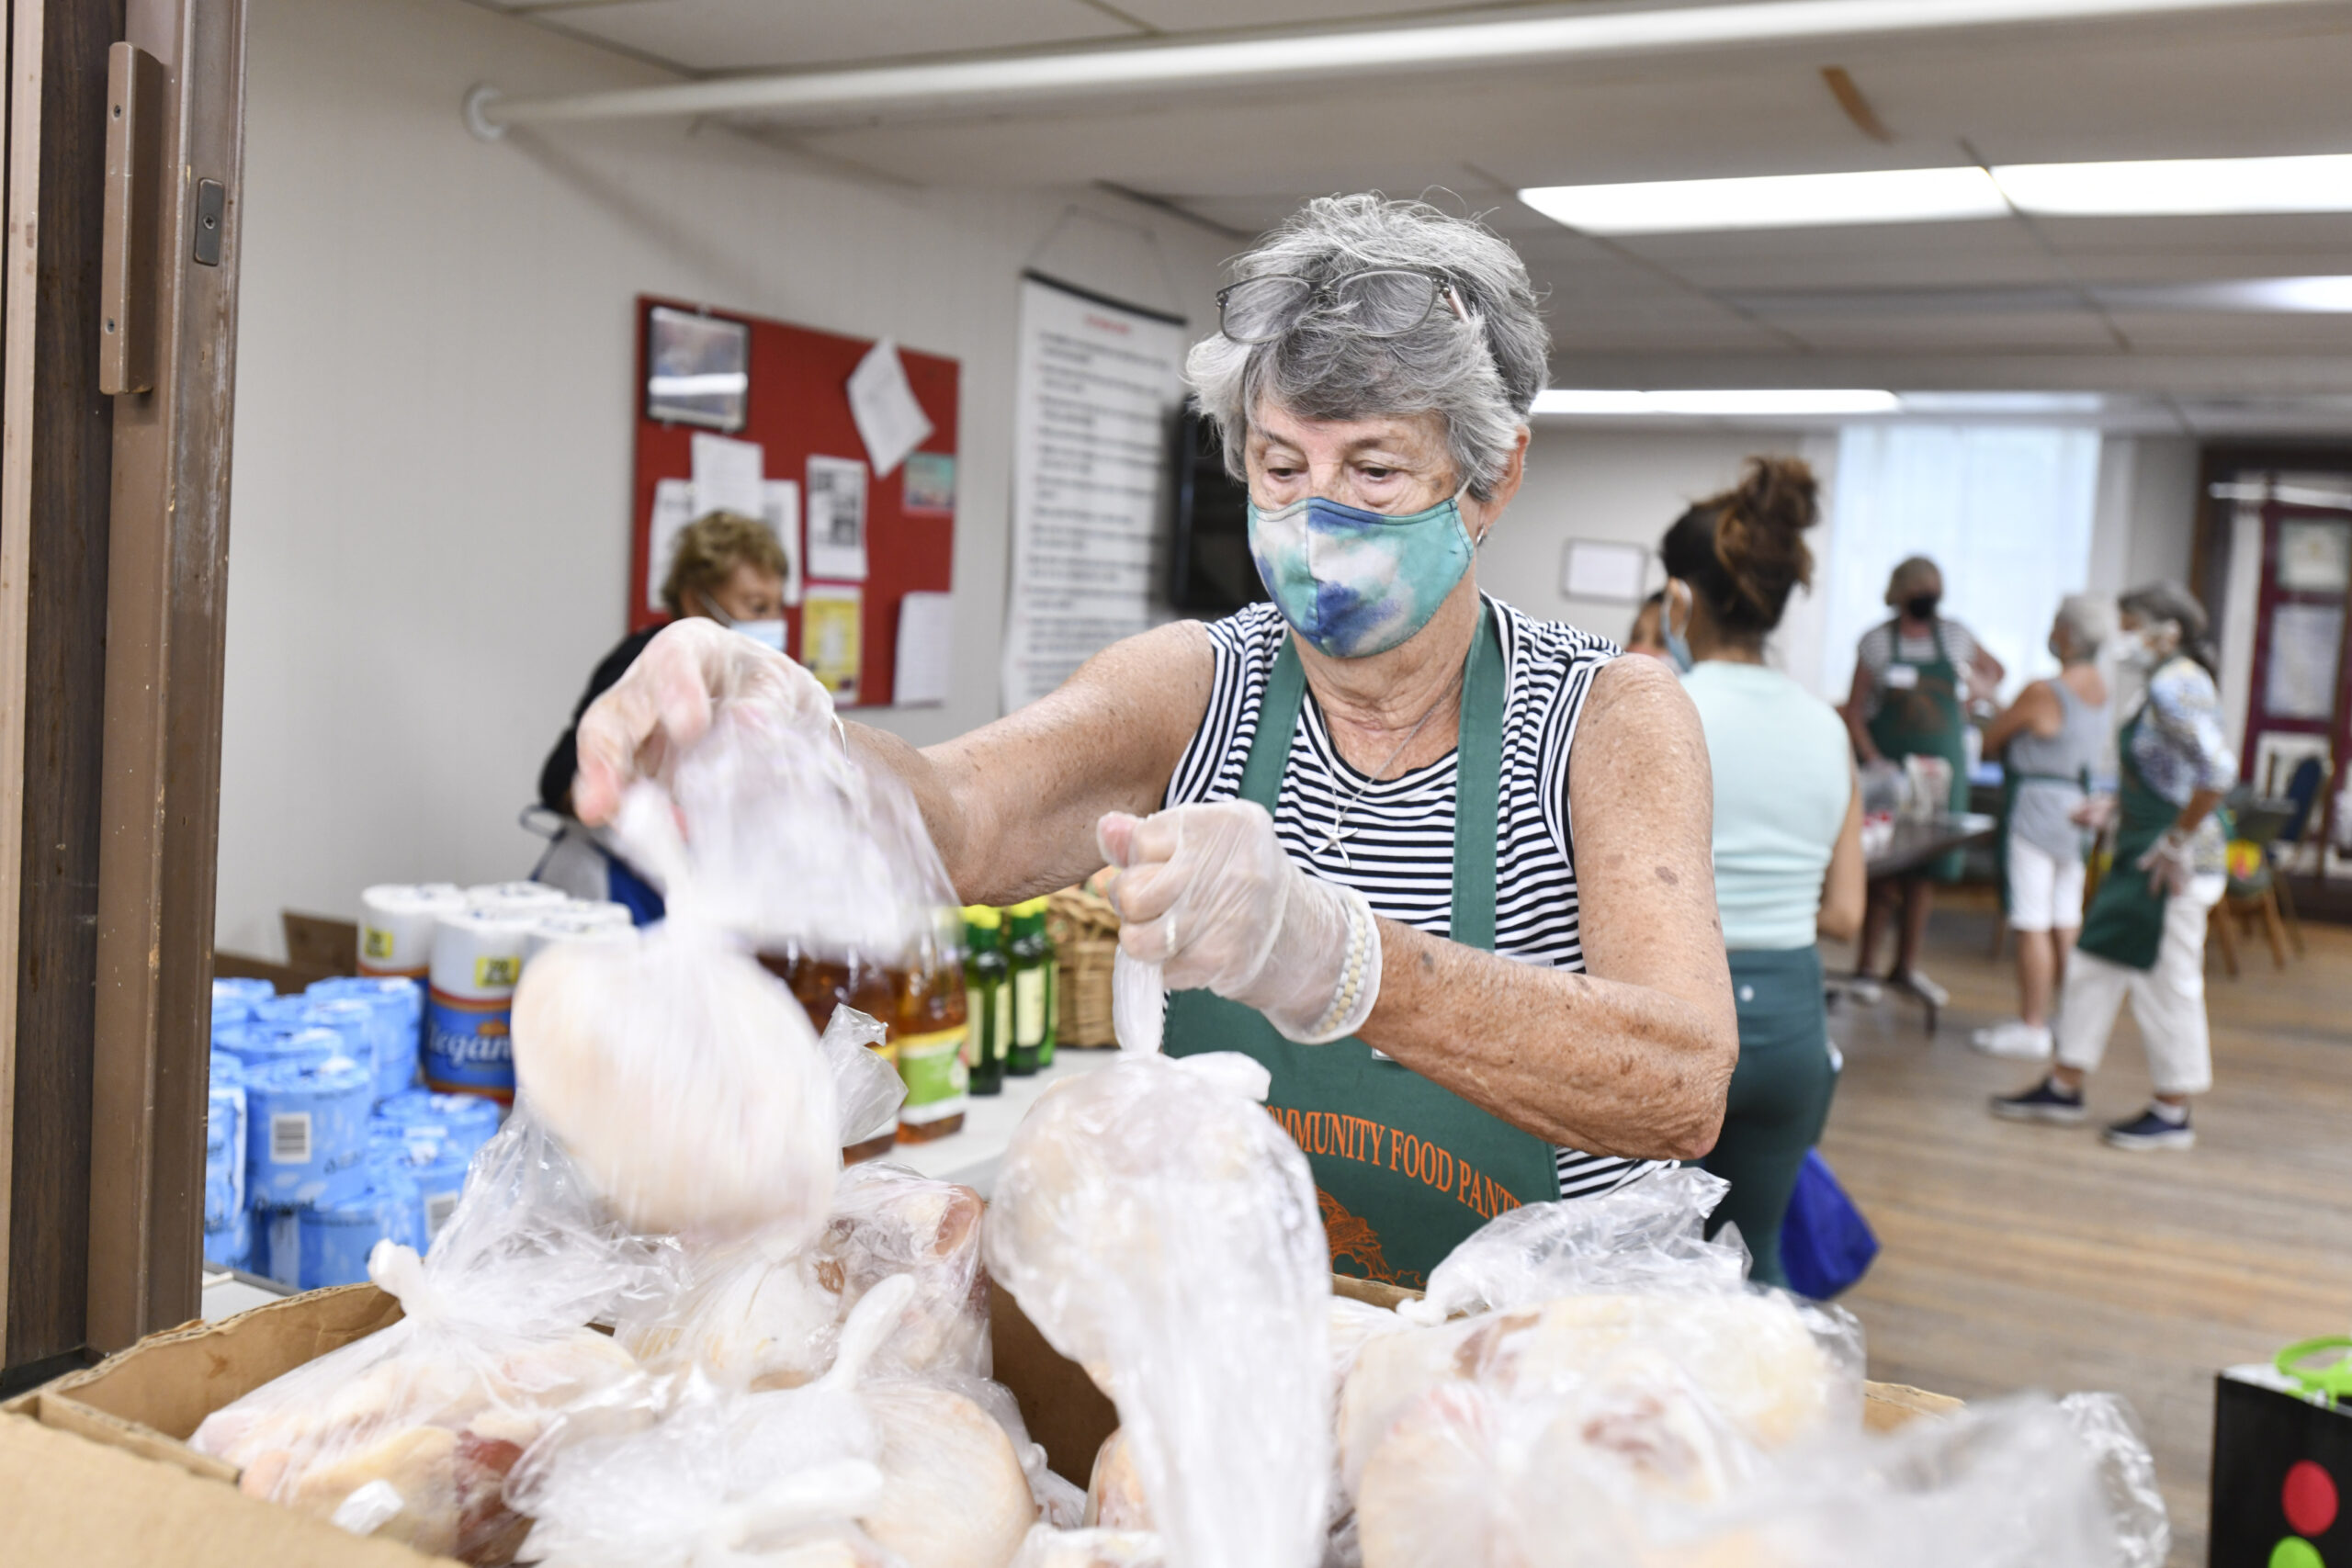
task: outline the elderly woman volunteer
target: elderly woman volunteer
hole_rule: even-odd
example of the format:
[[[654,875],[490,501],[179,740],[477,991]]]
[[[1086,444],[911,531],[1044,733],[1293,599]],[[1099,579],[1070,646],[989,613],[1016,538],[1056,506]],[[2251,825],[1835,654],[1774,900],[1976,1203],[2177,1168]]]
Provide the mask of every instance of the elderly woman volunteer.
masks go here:
[[[2091,899],[2064,982],[2056,1026],[2056,1066],[2037,1087],[1992,1100],[1993,1112],[2007,1119],[2075,1124],[2086,1119],[2084,1083],[2101,1060],[2120,1005],[2129,996],[2147,1055],[2155,1095],[2142,1114],[2104,1128],[2103,1141],[2122,1149],[2188,1148],[2195,1143],[2187,1100],[2211,1088],[2209,1025],[2204,1004],[2203,952],[2209,913],[2226,887],[2224,843],[2215,808],[2236,777],[2237,762],[2225,739],[2205,610],[2178,584],[2158,582],[2120,596],[2120,664],[2145,678],[2145,695],[2118,737],[2120,793],[2100,802],[2111,810],[2117,830],[2112,867]]]
[[[2115,620],[2110,604],[2089,595],[2069,594],[2061,603],[2046,646],[2063,666],[2058,676],[2031,683],[1984,729],[1984,752],[2001,757],[2004,772],[2003,849],[2005,908],[2016,940],[2020,1007],[2018,1018],[1973,1032],[1972,1044],[1992,1055],[2046,1061],[2053,1046],[2048,1022],[2054,985],[2063,978],[2083,913],[2086,842],[2075,818],[2084,804],[2087,778],[2107,739],[2108,690],[2096,660]]]
[[[1463,1238],[1505,1207],[1612,1190],[1664,1160],[1703,1156],[1714,1141],[1737,1041],[1708,855],[1711,784],[1700,726],[1668,668],[1571,629],[1533,620],[1479,592],[1476,554],[1518,489],[1547,344],[1522,264],[1494,234],[1422,205],[1361,196],[1315,201],[1239,262],[1215,333],[1193,351],[1189,375],[1250,494],[1250,545],[1272,600],[1215,625],[1173,623],[1105,649],[1053,695],[963,738],[920,752],[887,734],[849,727],[850,744],[909,782],[961,895],[996,904],[1070,884],[1112,861],[1128,952],[1166,964],[1169,1051],[1245,1050],[1272,1070],[1271,1104],[1311,1157],[1339,1269],[1414,1283]],[[745,639],[691,624],[666,632],[582,722],[578,803],[589,817],[608,816],[641,752],[698,734],[715,700],[774,701],[827,723],[826,696],[802,671]]]

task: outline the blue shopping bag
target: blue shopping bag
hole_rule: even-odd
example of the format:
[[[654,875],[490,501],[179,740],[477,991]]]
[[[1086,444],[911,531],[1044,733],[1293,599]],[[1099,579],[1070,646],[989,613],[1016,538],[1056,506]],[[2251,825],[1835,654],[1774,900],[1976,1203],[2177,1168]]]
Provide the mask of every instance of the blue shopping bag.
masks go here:
[[[1861,1279],[1880,1248],[1876,1237],[1816,1149],[1809,1151],[1798,1176],[1784,1219],[1781,1240],[1782,1265],[1792,1289],[1807,1298],[1828,1301]]]

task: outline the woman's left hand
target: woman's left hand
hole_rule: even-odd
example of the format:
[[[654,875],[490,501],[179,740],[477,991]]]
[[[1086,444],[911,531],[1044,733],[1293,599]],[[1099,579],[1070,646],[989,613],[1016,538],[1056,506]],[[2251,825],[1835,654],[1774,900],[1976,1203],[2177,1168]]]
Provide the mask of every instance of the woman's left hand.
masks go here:
[[[1342,1038],[1359,1028],[1376,999],[1380,969],[1379,928],[1362,895],[1313,876],[1288,861],[1264,809],[1248,801],[1180,806],[1143,818],[1114,811],[1100,818],[1097,840],[1107,861],[1120,868],[1109,894],[1122,919],[1121,946],[1132,958],[1162,964],[1169,989],[1204,987],[1259,1010],[1286,1037],[1307,1044]]]

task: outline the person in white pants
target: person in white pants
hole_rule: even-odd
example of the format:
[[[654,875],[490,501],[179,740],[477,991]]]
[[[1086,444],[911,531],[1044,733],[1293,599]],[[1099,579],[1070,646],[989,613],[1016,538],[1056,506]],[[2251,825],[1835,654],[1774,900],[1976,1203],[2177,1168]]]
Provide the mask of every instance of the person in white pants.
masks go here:
[[[2120,599],[2126,666],[2147,671],[2147,694],[2125,726],[2119,742],[2120,795],[2098,802],[2119,826],[2113,867],[2093,897],[2064,985],[2056,1029],[2056,1065],[2034,1089],[1992,1100],[1992,1111],[2006,1119],[2072,1124],[2086,1119],[2084,1081],[2100,1063],[2119,1005],[2128,994],[2147,1049],[2154,1096],[2140,1116],[2107,1126],[2101,1136],[2109,1145],[2125,1149],[2188,1148],[2195,1142],[2187,1101],[2211,1087],[2209,1026],[2204,1003],[2203,953],[2208,914],[2225,886],[2224,844],[2214,810],[2236,774],[2236,761],[2224,738],[2205,611],[2195,598],[2177,584],[2158,583],[2125,594]]]

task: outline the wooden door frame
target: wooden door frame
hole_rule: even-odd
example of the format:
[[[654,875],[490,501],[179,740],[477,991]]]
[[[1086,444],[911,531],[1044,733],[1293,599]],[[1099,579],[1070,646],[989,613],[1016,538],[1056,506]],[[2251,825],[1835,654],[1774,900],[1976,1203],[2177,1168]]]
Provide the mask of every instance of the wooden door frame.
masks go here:
[[[10,0],[8,223],[0,411],[0,1383],[20,1382],[192,1317],[198,1310],[230,454],[243,144],[244,0]],[[107,178],[107,50],[127,39],[160,62],[162,150],[142,199],[158,219],[129,275],[151,279],[155,373],[152,389],[99,395],[101,237]],[[212,225],[198,220],[206,181],[226,197]],[[199,233],[217,238],[217,255],[198,256]]]

